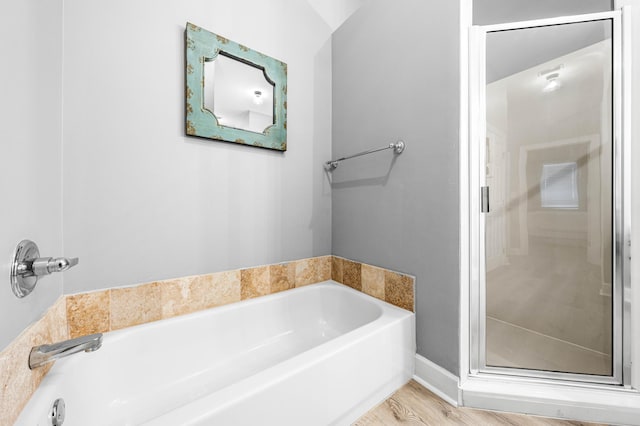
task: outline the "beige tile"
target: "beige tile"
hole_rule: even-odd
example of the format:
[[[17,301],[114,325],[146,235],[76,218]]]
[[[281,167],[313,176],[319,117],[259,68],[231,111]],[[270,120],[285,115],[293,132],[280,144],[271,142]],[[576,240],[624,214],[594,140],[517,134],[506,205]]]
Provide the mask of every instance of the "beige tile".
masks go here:
[[[163,319],[199,311],[239,301],[241,297],[241,287],[240,270],[235,270],[182,278],[158,283],[161,289]]]
[[[331,270],[331,279],[339,283],[343,283],[343,259],[339,257],[335,256],[331,256],[331,261],[332,265]]]
[[[345,259],[343,261],[343,284],[351,287],[357,290],[362,290],[361,277],[361,263],[355,262]]]
[[[64,298],[60,298],[46,313],[41,319],[29,327],[4,350],[0,354],[0,403],[3,417],[2,424],[13,424],[33,393],[37,388],[44,377],[51,368],[52,364],[30,370],[28,366],[28,358],[32,347],[37,345],[54,343],[67,338],[65,315],[65,303]]]
[[[317,278],[316,276],[317,282],[327,281],[331,279],[332,263],[332,256],[323,256],[316,258],[317,266]]]
[[[50,365],[33,370],[28,369],[28,358],[30,351],[33,346],[52,342],[47,338],[47,334],[42,324],[37,323],[28,329],[0,354],[0,389],[0,405],[3,409],[3,424],[13,424],[16,419],[43,378],[50,368]]]
[[[227,271],[211,274],[212,278],[210,293],[206,296],[207,304],[207,308],[225,305],[231,303],[239,302],[241,299],[241,270],[234,270],[232,271]]]
[[[110,297],[109,290],[72,295],[66,297],[66,315],[68,323],[69,337],[72,338],[102,332],[108,332],[110,329]]]
[[[296,261],[295,278],[295,286],[298,287],[307,285],[312,284],[317,282],[317,271],[318,263],[315,258],[309,258]]]
[[[362,291],[367,294],[382,300],[385,300],[385,270],[377,267],[365,264],[362,264],[361,269]]]
[[[49,330],[52,341],[55,342],[70,339],[68,328],[66,305],[66,297],[61,296],[48,311],[44,318],[45,321]]]
[[[270,294],[269,266],[260,266],[262,267],[250,268],[241,270],[241,299],[243,300]]]
[[[192,295],[192,282],[198,278],[193,276],[183,278],[158,282],[158,286],[160,290],[161,300],[162,318],[170,318],[175,316],[182,315],[196,311],[200,309],[197,305],[201,301]]]
[[[115,330],[137,325],[162,319],[162,299],[160,283],[154,282],[134,287],[122,288],[115,288],[111,290],[111,329]]]
[[[295,288],[296,278],[296,273],[297,263],[295,262],[288,262],[287,265],[287,274],[289,283]]]
[[[285,263],[281,264],[269,265],[270,273],[270,293],[274,293],[290,289],[295,287],[295,263]],[[292,277],[293,275],[293,279],[289,279]]]
[[[385,270],[385,300],[390,303],[413,312],[414,310],[414,281],[412,277]]]

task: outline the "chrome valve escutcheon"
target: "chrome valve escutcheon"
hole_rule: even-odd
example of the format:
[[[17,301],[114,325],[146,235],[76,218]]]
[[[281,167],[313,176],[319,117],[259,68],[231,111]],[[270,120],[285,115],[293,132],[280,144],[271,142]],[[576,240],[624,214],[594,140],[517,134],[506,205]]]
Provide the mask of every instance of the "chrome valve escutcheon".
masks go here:
[[[27,240],[23,240],[18,244],[14,253],[14,257],[11,269],[11,284],[13,293],[19,298],[23,298],[32,292],[36,285],[39,277],[51,274],[51,273],[64,271],[78,264],[78,258],[72,258],[70,259],[62,257],[58,258],[40,258],[39,250],[37,246],[33,241]]]

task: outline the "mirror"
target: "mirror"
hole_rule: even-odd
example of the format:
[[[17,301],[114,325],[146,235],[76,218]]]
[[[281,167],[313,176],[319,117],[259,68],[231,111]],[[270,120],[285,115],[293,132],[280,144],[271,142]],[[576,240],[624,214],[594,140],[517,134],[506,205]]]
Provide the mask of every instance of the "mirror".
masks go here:
[[[204,58],[204,107],[213,113],[219,123],[225,126],[262,133],[270,126],[274,124],[273,107],[273,92],[275,84],[267,79],[263,70],[220,52],[216,59]]]
[[[286,151],[286,91],[287,65],[282,62],[187,22],[186,33],[186,130],[187,135]]]

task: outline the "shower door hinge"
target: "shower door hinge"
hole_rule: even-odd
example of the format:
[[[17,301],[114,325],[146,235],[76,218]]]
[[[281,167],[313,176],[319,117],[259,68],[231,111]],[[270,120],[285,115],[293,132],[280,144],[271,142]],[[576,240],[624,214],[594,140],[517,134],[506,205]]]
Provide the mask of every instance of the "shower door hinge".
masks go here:
[[[489,202],[489,188],[488,186],[484,186],[482,187],[481,188],[481,212],[484,213],[489,213],[490,209]]]

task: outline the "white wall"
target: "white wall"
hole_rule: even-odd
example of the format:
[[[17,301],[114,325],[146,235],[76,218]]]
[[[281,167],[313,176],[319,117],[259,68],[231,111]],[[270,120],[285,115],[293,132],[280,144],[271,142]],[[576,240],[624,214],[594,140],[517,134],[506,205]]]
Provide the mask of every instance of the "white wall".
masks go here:
[[[80,265],[65,274],[65,294],[327,254],[331,254],[331,192],[324,178],[322,163],[330,158],[331,118],[331,29],[307,3],[294,0],[262,0],[127,1],[65,0],[64,129],[64,243],[67,254],[80,257]],[[188,21],[288,63],[288,151],[284,153],[184,136],[184,27]]]
[[[0,68],[0,113],[2,120],[0,127],[0,198],[2,202],[0,217],[0,349],[4,349],[26,326],[38,318],[62,293],[62,280],[58,274],[41,279],[33,293],[25,299],[17,299],[11,291],[9,276],[11,260],[16,244],[23,239],[32,239],[39,245],[41,256],[62,256],[61,154],[62,92],[62,0],[40,1],[36,0],[3,1],[0,7],[0,48],[3,64]]]
[[[309,3],[332,29],[334,31],[338,28],[354,13],[361,7],[366,4],[369,0],[307,0]]]

